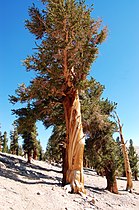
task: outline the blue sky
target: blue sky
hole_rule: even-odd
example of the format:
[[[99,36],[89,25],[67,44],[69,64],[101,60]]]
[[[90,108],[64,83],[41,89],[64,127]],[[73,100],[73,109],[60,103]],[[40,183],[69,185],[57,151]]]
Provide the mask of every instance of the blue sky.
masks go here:
[[[98,80],[101,84],[105,85],[104,97],[110,100],[118,103],[117,111],[123,125],[123,129],[125,140],[133,139],[134,145],[139,145],[139,66],[139,29],[138,25],[139,21],[139,1],[137,0],[132,1],[122,0],[113,1],[107,0],[96,0],[92,1],[86,0],[87,5],[94,4],[94,9],[92,16],[96,18],[102,18],[104,27],[107,24],[109,32],[107,40],[100,46],[99,55],[96,61],[92,66],[90,74]],[[28,84],[32,77],[32,73],[27,73],[22,65],[22,61],[26,58],[27,55],[32,54],[32,49],[34,46],[34,36],[29,33],[24,26],[24,20],[28,18],[28,7],[32,5],[33,1],[36,5],[40,6],[40,2],[37,0],[2,0],[0,10],[0,27],[1,31],[0,36],[0,71],[1,75],[0,80],[0,123],[2,132],[6,131],[9,133],[12,128],[12,124],[15,119],[15,117],[11,115],[11,111],[14,107],[8,102],[8,95],[14,94],[18,84],[24,83]],[[39,138],[45,150],[46,145],[50,132],[47,132],[39,122],[38,128]]]

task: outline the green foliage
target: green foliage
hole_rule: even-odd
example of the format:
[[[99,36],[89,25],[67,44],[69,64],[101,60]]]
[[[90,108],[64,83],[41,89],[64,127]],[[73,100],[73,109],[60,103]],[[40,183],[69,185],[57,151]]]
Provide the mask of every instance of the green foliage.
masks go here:
[[[119,137],[116,138],[116,142],[117,144],[119,149],[118,150],[116,154],[119,158],[120,159],[118,159],[120,164],[119,165],[118,172],[117,170],[118,174],[117,175],[125,177],[126,176],[125,167],[124,159],[123,154],[121,142]]]
[[[82,116],[84,132],[89,135],[92,139],[97,140],[98,140],[102,138],[101,135],[103,136],[111,131],[112,133],[114,132],[116,128],[116,124],[111,120],[111,115],[112,111],[116,108],[116,104],[111,102],[107,99],[105,101],[102,97],[102,94],[104,90],[104,86],[103,86],[95,80],[92,77],[88,82],[86,79],[86,82],[85,87],[86,87],[85,91],[81,93],[81,104]]]
[[[24,154],[22,146],[20,145],[18,150],[18,154],[19,156],[23,156]]]
[[[98,141],[92,142],[92,139],[87,139],[86,143],[86,147],[87,149],[86,154],[87,158],[90,163],[91,166],[96,169],[97,173],[101,175],[105,175],[106,171],[111,171],[113,175],[113,176],[117,175],[117,172],[120,166],[120,162],[118,154],[119,148],[117,144],[112,137],[108,135],[100,141]],[[89,149],[89,153],[88,151]]]
[[[36,138],[33,132],[27,131],[27,130],[23,132],[22,137],[24,139],[23,146],[24,152],[27,153],[28,151],[33,152],[34,148],[35,146],[36,148]]]
[[[13,110],[13,113],[16,114],[17,120],[16,118],[15,123],[17,127],[18,132],[24,140],[23,145],[24,152],[31,156],[32,153],[34,153],[34,155],[36,158],[38,151],[37,129],[35,123],[36,123],[36,119],[33,111],[29,103],[27,106],[27,107],[15,110]]]
[[[118,144],[114,141],[113,137],[113,133],[116,131],[117,127],[115,123],[112,120],[111,116],[116,107],[116,103],[111,103],[108,99],[104,100],[102,96],[104,90],[104,86],[97,82],[96,82],[92,77],[90,81],[86,81],[86,88],[84,92],[82,92],[82,98],[81,102],[82,106],[82,111],[83,125],[84,131],[87,135],[85,149],[85,159],[89,166],[94,167],[98,173],[103,174],[105,174],[107,170],[111,171],[112,176],[114,177],[120,165],[119,156],[117,155],[119,150]]]
[[[16,122],[14,122],[18,129],[18,133],[21,134],[22,134],[24,130],[26,130],[31,131],[36,121],[35,114],[34,116],[34,111],[29,103],[28,102],[27,107],[21,108],[16,110],[12,110],[13,114],[15,114],[17,119],[14,121]]]
[[[66,70],[70,71],[74,65],[74,73],[70,72],[70,80],[76,82],[82,80],[84,75],[88,75],[87,74],[93,61],[95,60],[98,53],[98,49],[97,45],[101,43],[106,37],[107,32],[106,28],[102,29],[100,33],[98,32],[101,24],[101,20],[97,21],[91,18],[90,13],[90,9],[87,9],[84,2],[72,1],[60,1],[46,1],[45,9],[41,11],[33,5],[29,10],[30,20],[26,20],[26,28],[28,28],[30,32],[36,36],[36,39],[41,39],[42,41],[40,46],[37,46],[38,54],[36,52],[34,56],[30,56],[25,60],[25,64],[28,70],[32,69],[45,75],[49,79],[50,79],[47,85],[51,86],[51,82],[59,91],[62,85],[66,86],[62,88],[66,89],[68,85],[64,84],[66,79],[63,70],[63,53],[66,49],[68,53],[67,59],[68,69]]]
[[[16,91],[16,96],[10,96],[10,100],[13,104],[18,102],[18,101],[22,103],[30,101],[37,119],[43,120],[46,127],[55,124],[57,115],[53,116],[53,109],[59,109],[59,107],[63,101],[66,95],[72,94],[75,89],[85,89],[82,84],[89,72],[91,66],[98,54],[98,46],[105,40],[107,33],[107,28],[101,28],[101,20],[96,20],[91,17],[92,9],[88,9],[84,3],[84,1],[66,0],[65,1],[61,0],[51,0],[46,1],[42,1],[44,5],[44,9],[40,10],[33,5],[33,6],[29,8],[29,13],[30,19],[25,21],[26,28],[39,40],[34,53],[32,56],[28,56],[24,62],[27,70],[28,71],[32,70],[36,72],[36,77],[31,81],[29,86],[27,87],[22,83]]]
[[[35,153],[33,152],[37,153],[35,154],[37,158],[38,151],[38,147],[37,134],[36,127],[35,125],[30,129],[32,130],[28,130],[28,128],[26,129],[25,127],[24,131],[23,129],[21,135],[24,141],[23,144],[23,148],[25,153]]]
[[[54,126],[52,134],[48,141],[47,147],[46,150],[46,159],[51,162],[51,161],[59,163],[61,163],[63,157],[62,156],[62,148],[63,148],[65,144],[66,136],[65,124],[64,123],[58,126]]]

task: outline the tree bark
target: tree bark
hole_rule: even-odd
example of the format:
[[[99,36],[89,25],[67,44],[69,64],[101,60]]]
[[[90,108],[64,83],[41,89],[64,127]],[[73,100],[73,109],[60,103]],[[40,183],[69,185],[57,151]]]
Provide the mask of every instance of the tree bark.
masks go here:
[[[28,159],[27,163],[31,163],[31,151],[28,151],[27,154]]]
[[[17,147],[16,152],[17,157],[18,156],[19,150]]]
[[[35,147],[33,151],[33,159],[36,160],[37,160],[37,154],[38,156],[37,152],[37,148]]]
[[[138,181],[138,171],[135,171],[134,173],[135,181]]]
[[[66,153],[66,149],[64,146],[62,149],[62,160],[63,158],[62,167],[63,178],[62,181],[62,186],[65,186],[66,184],[66,178],[67,166],[67,162]]]
[[[116,177],[113,173],[112,170],[108,169],[105,169],[106,177],[107,181],[107,185],[106,189],[112,193],[118,194],[118,189],[117,184]]]
[[[83,164],[83,158],[84,146],[85,142],[84,137],[82,126],[81,117],[80,103],[78,93],[78,91],[75,91],[75,92],[65,97],[65,99],[63,103],[65,115],[66,123],[66,150],[64,168],[63,178],[65,179],[66,184],[70,184],[71,188],[74,193],[78,193],[82,192],[85,193],[84,185]]]
[[[126,190],[132,192],[133,185],[132,180],[132,173],[129,160],[128,154],[125,143],[124,144],[124,140],[121,134],[121,139],[123,154],[124,158],[125,170],[127,179],[127,183]]]
[[[122,127],[120,121],[120,120],[117,114],[116,115],[118,120],[119,130],[120,137],[121,141],[122,149],[124,159],[125,169],[127,179],[127,183],[126,190],[132,192],[133,186],[132,177],[132,173],[129,160],[128,154],[124,140],[123,134],[122,131]]]

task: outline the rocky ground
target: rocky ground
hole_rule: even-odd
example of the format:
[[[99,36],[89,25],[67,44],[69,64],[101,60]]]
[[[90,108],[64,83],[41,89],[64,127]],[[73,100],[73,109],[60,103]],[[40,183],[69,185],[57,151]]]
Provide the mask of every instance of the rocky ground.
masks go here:
[[[87,210],[91,209],[106,210],[139,210],[139,181],[133,181],[134,189],[132,194],[125,191],[126,184],[126,180],[122,178],[117,179],[118,184],[119,194],[113,194],[105,190],[106,185],[106,181],[105,177],[101,177],[97,175],[93,170],[89,169],[85,169],[85,187],[87,190],[87,195],[85,196],[67,193],[61,186],[61,180],[62,178],[61,169],[59,166],[51,165],[45,162],[39,161],[32,161],[32,164],[27,164],[24,158],[12,155],[0,153],[0,193],[1,197],[0,202],[0,210],[62,210]]]

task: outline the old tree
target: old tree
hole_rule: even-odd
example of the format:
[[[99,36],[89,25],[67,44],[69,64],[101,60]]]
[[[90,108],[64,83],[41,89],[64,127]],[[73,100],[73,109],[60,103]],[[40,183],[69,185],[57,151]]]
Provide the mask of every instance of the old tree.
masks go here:
[[[29,10],[30,19],[26,21],[26,28],[35,36],[38,41],[33,56],[28,56],[24,62],[27,71],[34,70],[37,76],[29,83],[31,84],[27,87],[23,84],[16,90],[17,96],[11,96],[11,100],[14,104],[18,101],[22,102],[30,101],[35,110],[38,110],[37,117],[39,119],[44,119],[49,122],[48,125],[53,124],[53,117],[50,123],[50,113],[52,112],[52,108],[57,107],[60,102],[63,106],[66,125],[66,155],[63,174],[64,185],[70,183],[73,192],[85,192],[84,188],[83,167],[84,137],[82,126],[79,93],[84,90],[84,83],[92,65],[98,54],[98,45],[102,43],[105,40],[107,32],[107,28],[105,27],[101,29],[101,20],[96,20],[91,17],[92,9],[87,8],[83,1],[67,0],[42,0],[44,9],[40,10],[33,5]]]

